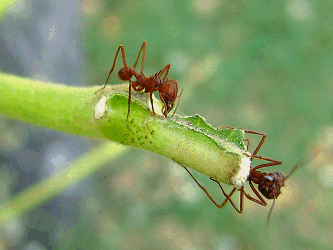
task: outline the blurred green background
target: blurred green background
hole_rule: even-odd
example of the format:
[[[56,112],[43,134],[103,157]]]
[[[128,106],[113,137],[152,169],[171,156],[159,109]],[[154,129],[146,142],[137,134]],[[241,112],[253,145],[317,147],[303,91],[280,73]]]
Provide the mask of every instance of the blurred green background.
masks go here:
[[[269,226],[264,227],[271,203],[266,208],[246,200],[243,214],[238,214],[229,203],[222,211],[215,207],[182,168],[170,160],[146,151],[132,149],[125,155],[103,169],[65,195],[39,207],[32,211],[11,229],[3,230],[2,245],[21,249],[98,249],[331,249],[333,243],[332,212],[333,200],[331,196],[333,184],[333,52],[333,1],[270,1],[205,1],[201,0],[185,1],[118,1],[86,0],[74,2],[76,14],[67,21],[77,23],[77,35],[75,39],[80,60],[74,60],[85,70],[72,72],[71,78],[80,80],[75,84],[102,86],[112,65],[115,53],[119,45],[124,45],[128,65],[133,64],[143,41],[147,41],[145,75],[152,75],[171,62],[169,78],[178,80],[180,88],[185,88],[177,114],[191,115],[198,113],[204,117],[214,126],[226,125],[265,133],[268,138],[258,154],[283,161],[283,165],[262,170],[267,172],[277,171],[287,174],[297,162],[299,168],[287,181],[276,203]],[[206,176],[197,174],[198,179],[218,201],[224,198],[217,186]],[[4,193],[14,189],[26,173],[22,170],[9,174],[11,182],[2,187]],[[2,117],[2,129],[7,131],[12,122]],[[65,47],[60,57],[70,57],[73,52]],[[89,148],[99,142],[86,140],[84,144]],[[258,141],[258,137],[250,136],[252,148]],[[115,73],[109,84],[119,84]],[[6,143],[2,142],[2,154],[6,156]],[[36,163],[32,159],[30,171],[34,172]],[[39,128],[29,125],[37,135]],[[60,67],[55,60],[52,64],[56,69]],[[3,175],[8,172],[8,166],[2,169]],[[122,61],[118,60],[117,69],[122,67]],[[28,125],[14,122],[19,127]],[[238,192],[233,199],[238,203]],[[226,190],[233,188],[224,185]],[[26,18],[33,18],[33,13]]]

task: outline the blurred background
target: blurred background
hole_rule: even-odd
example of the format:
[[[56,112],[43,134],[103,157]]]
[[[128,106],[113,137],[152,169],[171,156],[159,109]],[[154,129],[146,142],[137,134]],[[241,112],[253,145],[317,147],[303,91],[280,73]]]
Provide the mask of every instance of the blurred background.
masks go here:
[[[175,1],[142,1],[72,0],[64,1],[27,0],[15,2],[0,22],[0,71],[52,82],[78,86],[103,86],[118,46],[124,45],[129,66],[134,62],[142,42],[148,41],[144,74],[152,75],[171,62],[169,78],[179,80],[179,88],[185,88],[177,114],[192,115],[198,113],[214,126],[225,125],[265,133],[268,138],[258,154],[284,162],[281,166],[262,169],[269,172],[277,171],[287,174],[297,163],[300,167],[288,180],[276,202],[269,226],[265,225],[271,202],[265,207],[246,200],[243,214],[238,214],[229,203],[222,211],[212,203],[180,166],[161,156],[134,148],[101,170],[50,201],[36,207],[23,217],[0,229],[0,249],[229,249],[331,249],[333,242],[332,190],[333,186],[333,15],[333,2],[322,0],[259,1],[209,0]],[[77,137],[19,122],[0,116],[0,193],[3,202],[35,183],[68,166],[71,161],[92,150],[100,141]],[[220,190],[206,176],[195,174],[198,179],[218,201],[224,200]],[[114,73],[109,84],[118,84],[119,80]],[[252,151],[259,138],[251,135]],[[233,198],[238,205],[238,192]],[[119,59],[117,69],[123,66]],[[231,186],[224,185],[227,191]]]

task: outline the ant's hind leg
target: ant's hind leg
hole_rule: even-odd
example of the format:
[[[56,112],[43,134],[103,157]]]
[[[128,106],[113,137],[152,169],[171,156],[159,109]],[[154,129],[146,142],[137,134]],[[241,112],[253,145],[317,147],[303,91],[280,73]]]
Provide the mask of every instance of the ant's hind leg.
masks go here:
[[[141,47],[135,62],[133,66],[133,68],[136,68],[136,66],[139,60],[141,53],[142,51],[142,61],[140,74],[141,76],[143,75],[144,65],[145,60],[146,46],[147,42],[145,41],[144,41]]]
[[[243,130],[247,133],[254,134],[262,136],[262,137],[259,143],[256,148],[252,154],[253,155],[257,155],[257,153],[258,153],[266,138],[266,135],[262,133],[257,132],[248,130]]]
[[[95,92],[95,94],[99,91],[105,88],[106,87],[110,77],[115,67],[116,62],[118,57],[119,52],[121,51],[122,55],[123,64],[125,69],[127,70],[128,67],[126,61],[125,54],[124,50],[123,45],[121,45],[119,46],[114,58],[113,64],[107,78],[105,83],[103,87]]]
[[[271,166],[280,165],[282,164],[282,162],[277,160],[272,159],[265,157],[254,155],[252,155],[252,157],[260,160],[265,160],[270,162],[259,165],[252,169],[256,170],[260,168]]]

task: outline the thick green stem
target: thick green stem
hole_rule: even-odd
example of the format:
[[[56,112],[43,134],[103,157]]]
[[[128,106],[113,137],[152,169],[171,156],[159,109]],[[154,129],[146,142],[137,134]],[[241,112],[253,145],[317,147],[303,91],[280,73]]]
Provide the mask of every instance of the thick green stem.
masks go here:
[[[131,104],[130,119],[126,120],[128,108],[128,84],[124,84],[110,87],[95,93],[98,88],[80,88],[46,83],[0,73],[0,113],[10,117],[60,131],[89,137],[115,141],[122,144],[137,147],[155,152],[225,183],[241,187],[245,181],[249,172],[251,162],[244,144],[244,131],[240,129],[215,129],[198,115],[186,117],[173,116],[168,118],[158,115],[160,108],[160,103],[155,99],[154,108],[157,113],[154,118],[149,107],[149,98],[147,94],[134,92]],[[20,193],[0,207],[0,224],[25,212],[44,201],[52,197],[71,185],[77,182],[94,171],[98,170],[102,163],[124,151],[126,149],[117,145],[102,147],[96,151],[85,156],[76,164]]]
[[[93,116],[94,106],[99,97],[93,94],[97,90],[93,88],[82,88],[48,83],[10,75],[0,74],[0,113],[10,117],[53,129],[69,133],[96,138],[105,138],[98,129]]]
[[[243,141],[245,131],[237,129],[228,129],[216,130],[207,123],[199,116],[166,118],[157,114],[153,116],[147,104],[149,102],[147,94],[134,92],[131,104],[131,110],[128,122],[126,118],[128,107],[128,84],[113,86],[95,93],[98,88],[79,88],[40,82],[7,75],[0,75],[1,96],[0,101],[0,112],[11,117],[61,131],[84,136],[115,141],[125,145],[137,147],[155,152],[225,183],[230,184],[235,184],[233,179],[238,173],[243,160],[248,157]],[[156,105],[155,110],[159,111],[157,99],[153,101]]]
[[[8,8],[10,8],[13,4],[14,6],[15,2],[19,2],[16,4],[20,4],[21,1],[9,0],[1,0],[0,3],[0,18],[4,15]]]

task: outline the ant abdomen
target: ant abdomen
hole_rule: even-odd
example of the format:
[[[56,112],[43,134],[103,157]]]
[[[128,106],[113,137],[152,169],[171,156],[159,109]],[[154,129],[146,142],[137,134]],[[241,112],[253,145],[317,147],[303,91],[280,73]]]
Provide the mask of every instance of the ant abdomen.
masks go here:
[[[124,81],[129,81],[133,75],[136,75],[136,69],[132,67],[127,68],[127,69],[125,67],[121,68],[118,72],[118,75],[119,79],[123,80]]]

